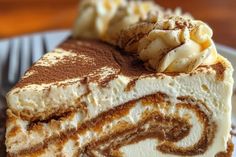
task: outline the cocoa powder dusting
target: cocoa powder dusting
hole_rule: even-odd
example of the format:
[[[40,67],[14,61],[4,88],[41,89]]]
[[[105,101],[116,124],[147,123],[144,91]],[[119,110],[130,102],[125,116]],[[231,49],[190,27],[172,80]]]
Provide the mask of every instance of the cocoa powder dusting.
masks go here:
[[[45,66],[38,64],[34,64],[27,72],[32,73],[27,77],[23,78],[15,87],[23,87],[32,84],[39,84],[57,83],[60,81],[76,78],[80,78],[82,83],[94,82],[98,82],[100,85],[104,86],[111,80],[115,78],[120,74],[131,77],[134,79],[141,77],[139,76],[151,75],[156,74],[156,72],[147,70],[144,66],[143,62],[136,57],[132,54],[123,51],[116,47],[110,45],[101,41],[95,40],[73,39],[68,39],[57,47],[67,52],[73,53],[74,56],[64,56],[62,59],[58,58],[58,62],[49,66]],[[217,63],[211,67],[216,70],[217,74],[217,79],[222,80],[224,76],[224,72],[225,68],[221,63]],[[106,68],[112,69],[112,73],[110,73],[104,77],[101,70],[101,69]],[[178,76],[180,73],[163,73],[171,76]],[[44,57],[40,60],[44,63]],[[88,58],[90,60],[85,60]],[[106,71],[106,69],[103,70]]]
[[[33,73],[29,76],[24,78],[15,86],[18,87],[23,87],[27,85],[34,84],[53,83],[70,79],[77,78],[81,78],[81,80],[94,81],[98,82],[104,85],[119,74],[121,73],[125,75],[130,76],[137,77],[143,74],[149,74],[150,72],[145,69],[142,62],[135,57],[122,51],[117,48],[99,41],[93,40],[84,40],[68,39],[59,46],[59,48],[72,53],[76,56],[66,56],[58,62],[50,66],[44,66],[35,64],[27,71]],[[105,67],[111,68],[114,72],[104,78],[100,75],[101,73],[101,68]],[[81,58],[81,55],[86,56],[86,58],[90,58],[90,62],[83,58]]]
[[[222,81],[224,78],[224,74],[226,67],[220,62],[217,63],[213,65],[212,64],[212,68],[216,71],[216,79],[220,81]]]

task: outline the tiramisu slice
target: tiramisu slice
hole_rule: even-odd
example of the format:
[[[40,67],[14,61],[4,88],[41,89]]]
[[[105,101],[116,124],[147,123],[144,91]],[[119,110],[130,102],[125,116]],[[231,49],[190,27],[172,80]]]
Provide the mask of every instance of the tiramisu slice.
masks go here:
[[[74,37],[67,40],[51,52],[45,55],[29,69],[20,81],[7,95],[8,106],[7,115],[6,147],[9,156],[30,156],[103,157],[177,157],[181,156],[208,157],[231,157],[233,149],[230,133],[231,125],[231,100],[233,84],[233,69],[230,63],[216,52],[215,46],[212,40],[212,30],[204,23],[185,16],[178,16],[159,8],[150,2],[140,2],[112,1],[104,0],[99,1],[85,0],[79,18],[87,17],[86,20],[93,23],[98,20],[96,16],[88,16],[91,12],[98,16],[98,11],[104,5],[108,9],[118,5],[101,30],[96,27],[89,29],[83,26],[95,26],[79,21],[75,28],[83,27],[84,31],[74,33]],[[132,22],[123,19],[130,15],[123,14],[123,10],[128,10],[131,16],[135,10],[136,16],[141,16],[141,7],[148,8],[144,13],[145,17]],[[102,12],[104,17],[111,12]],[[127,3],[121,6],[120,2]],[[121,26],[124,21],[128,22]]]

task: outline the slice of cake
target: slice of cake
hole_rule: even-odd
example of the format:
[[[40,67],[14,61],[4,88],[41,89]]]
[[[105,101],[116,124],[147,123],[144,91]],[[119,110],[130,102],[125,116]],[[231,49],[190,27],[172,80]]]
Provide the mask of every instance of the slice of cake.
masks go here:
[[[7,115],[6,145],[8,156],[30,156],[103,157],[171,157],[187,156],[202,157],[231,157],[233,149],[230,133],[231,127],[231,100],[233,84],[233,68],[228,61],[217,53],[212,37],[212,30],[203,22],[194,20],[188,16],[183,16],[161,9],[150,2],[136,2],[118,1],[113,2],[104,0],[98,1],[87,0],[82,3],[79,17],[73,38],[68,39],[51,52],[45,55],[28,70],[19,82],[7,95],[8,108]],[[115,8],[114,13],[103,23],[102,30],[95,27],[87,29],[90,24],[96,22],[99,17],[90,15],[99,15],[97,11],[103,7],[110,8]],[[133,16],[134,9],[137,17],[142,17],[130,22],[126,17]],[[109,11],[103,12],[103,17],[108,17]],[[82,17],[86,17],[88,23],[80,21]],[[147,8],[144,13],[140,11],[142,7]],[[83,32],[78,32],[78,28],[84,28]]]

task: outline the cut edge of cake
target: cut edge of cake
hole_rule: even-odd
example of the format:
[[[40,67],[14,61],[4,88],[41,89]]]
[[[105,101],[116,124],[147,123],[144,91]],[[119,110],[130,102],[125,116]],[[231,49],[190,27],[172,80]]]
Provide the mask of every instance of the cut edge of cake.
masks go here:
[[[142,66],[143,62],[139,62],[131,56],[123,53],[115,48],[99,41],[79,40],[70,39],[66,41],[58,48],[54,51],[46,55],[33,66],[49,67],[49,62],[56,66],[56,62],[62,64],[67,55],[78,55],[93,61],[99,57],[114,63],[109,63],[110,66],[101,66],[96,74],[101,74],[97,78],[88,74],[86,79],[76,78],[67,79],[56,83],[29,84],[24,86],[18,85],[9,93],[7,98],[9,106],[6,139],[7,150],[9,155],[39,155],[53,155],[55,154],[66,155],[70,152],[75,155],[80,153],[100,155],[99,154],[111,155],[122,154],[126,156],[131,153],[130,150],[135,149],[135,146],[140,147],[139,144],[146,149],[144,141],[138,139],[152,139],[151,133],[152,128],[156,131],[162,127],[165,134],[152,135],[159,140],[149,140],[149,146],[156,148],[150,155],[170,154],[183,155],[195,155],[203,153],[202,155],[215,155],[220,152],[227,150],[227,141],[231,138],[230,134],[231,124],[231,99],[233,82],[232,75],[233,69],[231,65],[227,60],[219,56],[219,63],[209,66],[202,66],[190,73],[149,73],[136,73],[137,64]],[[116,135],[120,138],[112,140],[120,140],[128,144],[118,147],[117,145],[117,150],[101,150],[109,140],[108,139]],[[191,151],[186,145],[188,140],[197,142],[202,134],[204,140]],[[127,142],[124,137],[130,136],[139,130],[143,130],[143,137],[136,137],[136,140]],[[22,79],[23,81],[36,73],[35,68],[31,68]],[[54,110],[55,115],[47,114],[48,108],[50,104],[57,106]],[[37,108],[39,108],[46,112],[46,116],[41,119],[37,115]],[[104,55],[90,56],[91,49]],[[122,71],[122,65],[129,66],[130,72],[126,71]],[[78,47],[84,47],[85,44],[87,51],[74,51],[77,49],[82,50]],[[40,102],[49,102],[43,106],[36,106]],[[155,119],[160,120],[165,123],[152,123]],[[178,146],[185,146],[189,149],[178,149]],[[73,63],[75,56],[67,58]],[[17,100],[25,101],[28,104],[16,102]],[[32,108],[32,110],[25,112],[24,108]],[[172,131],[176,132],[176,137],[171,136]],[[146,129],[150,132],[145,132],[144,125],[148,124]],[[139,128],[135,128],[136,124],[142,124]],[[111,139],[110,146],[115,147],[114,144]],[[108,60],[116,55],[116,59]],[[196,133],[199,128],[201,135]],[[100,45],[95,49],[95,43]],[[74,69],[78,66],[75,62]],[[30,88],[35,85],[38,88]],[[59,54],[65,57],[58,57]],[[30,117],[31,114],[37,117]],[[205,127],[205,131],[200,129]]]

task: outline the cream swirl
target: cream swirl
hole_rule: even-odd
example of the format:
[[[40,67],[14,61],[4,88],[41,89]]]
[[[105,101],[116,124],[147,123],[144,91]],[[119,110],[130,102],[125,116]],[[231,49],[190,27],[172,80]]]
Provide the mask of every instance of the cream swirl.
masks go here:
[[[125,6],[126,2],[126,0],[84,0],[80,3],[79,10],[79,16],[76,21],[74,30],[73,31],[73,36],[75,37],[96,38],[102,37],[107,30],[108,23],[117,11],[117,9],[121,6]]]
[[[122,30],[117,43],[121,48],[129,52],[133,52],[137,53],[139,58],[144,61],[146,66],[149,68],[155,69],[158,72],[190,72],[197,68],[198,66],[203,65],[209,65],[214,64],[217,60],[217,52],[212,37],[213,33],[210,27],[206,24],[201,21],[195,20],[181,16],[168,16],[160,19],[156,18],[156,23],[152,23],[155,18],[147,18],[146,22],[138,22],[126,29]],[[151,21],[147,21],[150,19]]]
[[[164,11],[164,10],[153,2],[151,1],[130,1],[125,5],[127,6],[120,7],[117,11],[114,16],[111,20],[108,25],[107,32],[104,39],[102,39],[108,42],[113,44],[117,43],[117,41],[119,37],[121,30],[126,29],[131,25],[136,23],[142,20],[146,20],[147,19],[149,14],[152,13],[161,16]]]
[[[212,37],[213,33],[210,27],[206,24],[200,21],[188,19],[176,16],[159,21],[155,24],[155,28],[148,33],[145,37],[141,38],[138,42],[138,49],[137,51],[141,60],[148,63],[148,66],[154,69],[159,72],[190,72],[196,68],[201,65],[210,65],[215,63],[217,59],[217,53]]]

